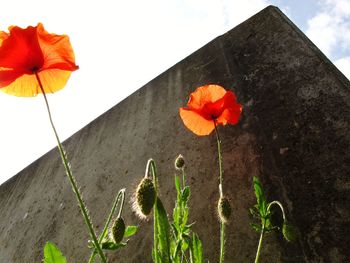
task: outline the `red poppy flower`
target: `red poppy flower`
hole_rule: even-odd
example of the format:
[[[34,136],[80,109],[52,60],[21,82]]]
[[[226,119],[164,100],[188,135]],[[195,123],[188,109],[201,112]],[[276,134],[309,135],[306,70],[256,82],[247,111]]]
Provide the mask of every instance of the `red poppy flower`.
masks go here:
[[[29,26],[25,29],[15,26],[9,27],[9,34],[0,30],[0,90],[12,95],[26,97],[34,96],[41,92],[36,75],[37,74],[42,84],[45,93],[52,93],[61,89],[64,87],[72,71],[79,69],[75,62],[75,57],[68,36],[62,35],[51,34],[46,31],[40,22],[36,27]]]
[[[187,108],[180,108],[180,115],[186,127],[198,136],[208,135],[215,129],[215,125],[237,124],[242,110],[242,105],[237,103],[235,94],[231,91],[227,91],[222,87],[218,85],[206,85],[198,88],[192,93],[191,93]]]

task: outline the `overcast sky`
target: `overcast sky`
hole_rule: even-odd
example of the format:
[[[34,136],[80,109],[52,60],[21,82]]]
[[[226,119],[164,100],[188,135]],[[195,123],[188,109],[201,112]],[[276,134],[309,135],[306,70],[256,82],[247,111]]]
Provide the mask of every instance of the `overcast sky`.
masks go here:
[[[56,126],[61,138],[67,138],[149,81],[214,38],[224,33],[270,4],[278,6],[324,53],[346,76],[350,79],[350,0],[178,0],[129,0],[125,1],[105,0],[96,1],[46,0],[0,0],[1,13],[0,30],[7,31],[8,26],[13,25],[24,27],[42,22],[47,32],[69,35],[80,69],[72,74],[67,86],[62,90],[48,97]],[[0,92],[1,127],[0,132],[0,184],[10,178],[56,145],[55,139],[50,127],[42,95],[35,98],[18,98]]]

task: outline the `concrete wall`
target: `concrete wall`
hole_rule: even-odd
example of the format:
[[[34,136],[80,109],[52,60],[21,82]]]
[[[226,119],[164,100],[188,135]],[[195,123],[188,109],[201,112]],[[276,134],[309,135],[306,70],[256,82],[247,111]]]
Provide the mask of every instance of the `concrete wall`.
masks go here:
[[[206,258],[213,262],[218,262],[219,230],[215,209],[218,197],[216,143],[214,136],[198,138],[184,127],[178,115],[178,108],[186,104],[189,93],[202,84],[217,83],[234,90],[245,109],[239,125],[219,129],[222,137],[226,192],[233,202],[233,222],[227,227],[226,262],[253,262],[259,235],[250,229],[248,210],[255,202],[251,184],[253,176],[259,176],[264,184],[268,198],[280,200],[285,206],[288,217],[298,228],[301,238],[294,244],[286,243],[278,232],[267,235],[262,252],[262,262],[350,262],[350,159],[349,155],[350,83],[301,32],[275,7],[270,6],[224,35],[214,40],[162,74],[68,139],[65,144],[72,167],[96,227],[100,230],[116,194],[120,188],[126,187],[128,201],[137,182],[143,175],[147,159],[152,156],[158,165],[161,196],[168,211],[172,209],[175,196],[173,181],[173,160],[180,152],[186,157],[188,181],[192,189],[191,220],[196,221],[194,228],[203,240]],[[88,234],[72,193],[57,150],[53,149],[0,187],[0,262],[41,262],[43,244],[49,240],[55,242],[67,256],[68,262],[86,262],[89,255],[87,246]],[[110,262],[151,262],[152,222],[140,222],[127,206],[124,215],[128,224],[140,224],[140,230],[125,249],[109,254]]]

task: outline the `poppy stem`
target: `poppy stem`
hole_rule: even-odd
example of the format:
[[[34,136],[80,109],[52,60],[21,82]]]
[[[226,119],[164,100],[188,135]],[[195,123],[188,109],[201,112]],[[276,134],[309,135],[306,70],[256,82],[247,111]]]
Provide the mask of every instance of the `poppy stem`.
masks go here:
[[[105,237],[108,230],[109,225],[115,212],[117,205],[119,202],[119,201],[121,197],[120,207],[119,205],[119,210],[117,218],[119,218],[121,215],[123,209],[125,198],[125,187],[118,192],[109,215],[102,232],[100,235],[98,241],[100,245],[102,241],[104,237]],[[88,262],[89,263],[95,262],[94,261],[95,257],[97,254],[97,252],[95,248],[92,253]]]
[[[75,179],[72,173],[69,162],[68,162],[66,154],[55,127],[53,122],[51,113],[48,101],[41,81],[36,71],[35,75],[44,98],[51,125],[57,141],[58,147],[63,163],[65,170],[71,184],[73,192],[75,193],[82,214],[86,224],[88,228],[95,247],[97,251],[101,258],[102,262],[106,263],[107,260],[98,241],[95,233],[93,227],[91,220],[88,214],[88,210],[82,198],[78,187]]]
[[[219,190],[220,198],[224,197],[223,196],[223,171],[221,147],[221,142],[218,130],[216,125],[216,121],[214,119],[214,124],[217,142],[218,151],[219,167]],[[224,258],[225,248],[224,249],[225,241],[225,224],[221,219],[220,222],[220,261],[218,262],[222,263],[224,262]]]
[[[219,134],[216,123],[216,122],[214,119],[214,124],[216,136],[217,142],[218,151],[219,167],[219,189],[220,197],[223,197],[223,173],[222,162],[221,146],[221,142]]]

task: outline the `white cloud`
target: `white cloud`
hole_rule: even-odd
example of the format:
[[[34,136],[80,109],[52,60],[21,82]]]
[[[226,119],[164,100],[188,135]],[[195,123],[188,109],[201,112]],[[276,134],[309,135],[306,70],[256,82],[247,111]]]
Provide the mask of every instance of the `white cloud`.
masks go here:
[[[346,52],[350,51],[350,4],[350,0],[321,0],[320,3],[321,7],[321,11],[315,15],[315,16],[308,20],[308,29],[306,30],[306,34],[327,56],[331,58],[339,56],[342,52]]]
[[[333,12],[334,12],[342,16],[349,16],[350,14],[350,1],[348,0],[326,0],[326,2],[325,4],[329,6],[333,6]]]
[[[347,57],[346,57],[336,60],[334,63],[339,70],[350,80],[350,56],[349,56]]]

